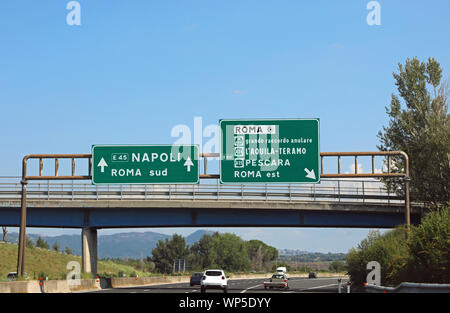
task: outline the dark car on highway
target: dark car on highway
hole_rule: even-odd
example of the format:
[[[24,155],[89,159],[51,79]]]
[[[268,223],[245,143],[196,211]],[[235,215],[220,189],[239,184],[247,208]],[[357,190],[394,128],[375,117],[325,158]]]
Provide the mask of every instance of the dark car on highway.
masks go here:
[[[11,281],[16,281],[17,279],[17,272],[10,272],[9,274],[8,272],[7,279]],[[24,277],[22,278],[26,278],[24,279],[28,280],[28,275],[25,271],[24,273]]]
[[[317,278],[317,274],[314,272],[310,272],[309,274],[309,278]]]
[[[203,274],[202,272],[195,272],[197,273],[193,273],[190,279],[190,286],[199,285],[201,284],[201,282]]]

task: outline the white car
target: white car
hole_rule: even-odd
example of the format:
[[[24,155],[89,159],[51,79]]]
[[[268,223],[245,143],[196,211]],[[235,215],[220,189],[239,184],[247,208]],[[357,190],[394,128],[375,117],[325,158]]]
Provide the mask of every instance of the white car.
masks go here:
[[[278,274],[273,274],[269,281],[266,281],[263,283],[264,289],[270,288],[268,289],[277,288],[282,288],[289,289],[288,283],[288,279],[286,275],[284,274],[280,274],[276,273]]]
[[[201,292],[204,293],[206,292],[206,289],[221,289],[226,293],[227,293],[228,287],[228,280],[227,282],[228,277],[225,274],[223,270],[213,269],[207,269],[203,274],[203,276],[201,280]]]

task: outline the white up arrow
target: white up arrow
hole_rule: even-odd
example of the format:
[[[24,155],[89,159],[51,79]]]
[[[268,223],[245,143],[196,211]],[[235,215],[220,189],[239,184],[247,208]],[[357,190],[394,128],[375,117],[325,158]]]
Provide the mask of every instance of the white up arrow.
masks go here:
[[[315,180],[316,178],[315,174],[314,169],[310,171],[306,168],[303,170],[305,170],[307,174],[306,177],[307,178],[309,178]]]
[[[187,172],[190,172],[191,168],[191,166],[193,166],[194,165],[191,160],[189,156],[184,164],[184,166],[188,167],[187,168]]]
[[[105,162],[104,158],[101,158],[100,162],[98,163],[97,167],[101,167],[101,171],[103,174],[104,170],[104,167],[108,167],[107,163]]]

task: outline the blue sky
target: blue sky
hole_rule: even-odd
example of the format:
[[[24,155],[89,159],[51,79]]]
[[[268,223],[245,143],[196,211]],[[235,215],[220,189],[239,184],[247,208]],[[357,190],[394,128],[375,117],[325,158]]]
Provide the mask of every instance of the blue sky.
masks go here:
[[[194,117],[201,117],[204,125],[217,124],[221,118],[308,118],[317,117],[321,119],[321,151],[376,151],[376,134],[387,121],[385,110],[395,89],[392,73],[407,57],[436,58],[442,65],[446,79],[450,65],[450,43],[448,39],[450,2],[446,0],[381,1],[381,26],[369,26],[366,22],[368,0],[337,1],[237,0],[129,1],[81,0],[81,26],[70,26],[66,24],[67,1],[19,1],[5,0],[0,2],[0,137],[1,143],[0,176],[20,176],[21,157],[30,153],[89,153],[92,144],[159,144],[176,142],[170,132],[175,125],[184,124],[193,127]],[[299,237],[293,236],[292,230],[264,229],[262,233],[254,229],[236,229],[236,233],[248,239],[253,236],[285,248],[320,251],[345,251],[367,235],[367,230],[296,229]],[[311,245],[297,239],[310,238]],[[176,232],[189,233],[191,228]]]

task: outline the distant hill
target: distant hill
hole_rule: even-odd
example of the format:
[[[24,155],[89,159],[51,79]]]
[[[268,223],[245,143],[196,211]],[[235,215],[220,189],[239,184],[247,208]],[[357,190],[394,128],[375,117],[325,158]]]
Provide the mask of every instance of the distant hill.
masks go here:
[[[344,261],[346,257],[346,253],[329,253],[309,252],[297,250],[285,249],[281,249],[283,250],[279,250],[279,261],[298,262],[325,262],[340,261]]]
[[[278,251],[280,256],[283,255],[303,255],[308,254],[311,252],[301,250],[291,249],[279,249]]]
[[[205,235],[211,235],[215,232],[212,231],[198,230],[193,233],[189,235],[184,239],[186,239],[186,243],[190,245],[190,246],[197,242]]]
[[[156,246],[158,241],[171,238],[171,236],[155,232],[127,232],[108,235],[100,235],[98,238],[98,250],[99,258],[122,258],[139,259],[143,257],[151,256],[151,252]],[[301,261],[306,262],[341,260],[345,258],[345,254],[341,253],[317,253],[291,249],[279,249],[280,259]],[[66,246],[71,248],[74,255],[81,255],[81,235],[62,235],[58,236],[42,236],[45,241],[49,244],[50,249],[56,241],[63,252]],[[206,234],[211,235],[215,232],[203,230],[198,230],[185,237],[186,243],[190,245],[200,240]],[[18,233],[9,233],[7,239],[10,242],[18,243]],[[35,242],[40,235],[30,234],[29,237]]]
[[[151,251],[156,247],[158,241],[171,238],[171,236],[154,232],[128,232],[109,235],[100,235],[98,238],[98,252],[99,258],[122,258],[141,259],[141,253],[143,258],[151,255]],[[41,236],[49,245],[51,249],[56,241],[62,251],[67,247],[72,249],[74,255],[81,255],[81,235],[62,235],[58,236]],[[210,234],[214,232],[202,230],[198,230],[184,238],[189,245],[200,240],[203,235]],[[8,242],[18,242],[19,233],[10,233],[7,238]],[[35,243],[40,235],[33,234],[28,235]]]
[[[41,236],[49,245],[51,249],[53,245],[56,241],[62,251],[67,247],[71,248],[74,255],[81,255],[81,235],[61,235],[59,236]],[[19,234],[17,233],[8,233],[7,240],[9,242],[18,243]],[[33,234],[27,234],[28,238],[29,236],[36,244],[37,238],[38,240],[39,235]]]

